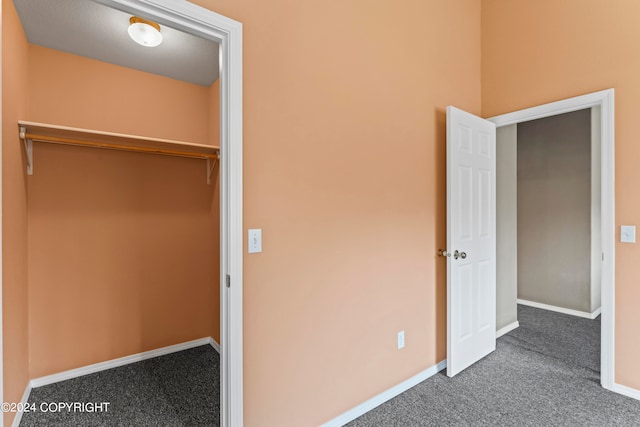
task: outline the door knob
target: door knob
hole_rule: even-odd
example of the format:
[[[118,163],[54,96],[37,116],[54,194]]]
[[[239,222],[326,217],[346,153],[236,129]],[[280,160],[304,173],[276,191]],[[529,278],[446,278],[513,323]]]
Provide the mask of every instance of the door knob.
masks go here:
[[[446,251],[447,250],[441,250],[441,248],[438,252],[438,255],[444,257],[450,257],[451,255],[451,253]]]
[[[455,250],[453,255],[456,260],[459,258],[464,259],[466,259],[467,255],[465,252],[460,252],[457,250]]]

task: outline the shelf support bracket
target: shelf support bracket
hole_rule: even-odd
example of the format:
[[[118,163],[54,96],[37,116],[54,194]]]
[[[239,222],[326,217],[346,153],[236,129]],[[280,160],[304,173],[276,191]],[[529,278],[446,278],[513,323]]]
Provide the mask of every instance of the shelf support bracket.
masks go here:
[[[207,162],[206,166],[207,170],[207,184],[210,185],[211,183],[211,178],[213,171],[217,169],[218,163],[218,159],[207,158]]]
[[[33,175],[33,141],[27,137],[26,131],[25,127],[21,126],[19,135],[23,142],[27,158],[27,167],[26,169],[27,175]]]

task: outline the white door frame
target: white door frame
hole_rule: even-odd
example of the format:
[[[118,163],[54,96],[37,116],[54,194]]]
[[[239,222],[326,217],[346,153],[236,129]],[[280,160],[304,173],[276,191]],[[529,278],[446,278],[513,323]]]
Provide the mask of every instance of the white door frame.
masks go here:
[[[242,147],[242,24],[207,9],[182,0],[94,0],[108,6],[134,14],[140,14],[183,31],[220,43],[220,145],[222,155],[220,161],[221,219],[221,261],[220,275],[221,309],[221,427],[243,426],[243,381],[242,290],[243,286],[242,273],[243,238]],[[2,238],[0,226],[0,402],[4,386],[2,372]],[[0,149],[0,201],[2,184],[1,176],[1,153]],[[227,274],[231,279],[231,287],[225,286]],[[0,221],[3,219],[0,205]],[[0,416],[0,427],[4,425]]]
[[[609,89],[497,116],[488,119],[500,127],[589,108],[600,106],[601,112],[601,228],[603,259],[601,275],[601,384],[604,388],[615,391],[619,388],[614,382],[615,364],[614,352],[615,326],[615,185],[614,126],[614,89]]]

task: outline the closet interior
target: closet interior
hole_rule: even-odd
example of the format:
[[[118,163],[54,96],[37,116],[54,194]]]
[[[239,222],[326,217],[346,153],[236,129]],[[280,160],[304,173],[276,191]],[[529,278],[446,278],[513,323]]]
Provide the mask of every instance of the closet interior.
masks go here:
[[[3,1],[3,40],[12,39],[10,49],[3,52],[3,235],[4,249],[3,306],[4,400],[19,402],[29,381],[110,360],[209,337],[220,344],[220,256],[219,137],[220,131],[218,45],[163,26],[164,45],[152,47],[134,45],[127,33],[131,15],[88,0],[45,2],[30,0]],[[192,63],[176,53],[193,55]]]

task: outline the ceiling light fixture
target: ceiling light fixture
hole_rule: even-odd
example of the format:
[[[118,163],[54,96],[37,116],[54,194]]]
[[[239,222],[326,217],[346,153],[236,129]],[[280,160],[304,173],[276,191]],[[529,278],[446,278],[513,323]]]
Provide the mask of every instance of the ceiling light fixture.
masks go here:
[[[128,29],[129,36],[137,43],[143,46],[150,47],[156,47],[162,42],[163,38],[160,29],[160,25],[156,23],[133,15],[130,19],[130,25]]]

